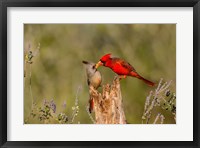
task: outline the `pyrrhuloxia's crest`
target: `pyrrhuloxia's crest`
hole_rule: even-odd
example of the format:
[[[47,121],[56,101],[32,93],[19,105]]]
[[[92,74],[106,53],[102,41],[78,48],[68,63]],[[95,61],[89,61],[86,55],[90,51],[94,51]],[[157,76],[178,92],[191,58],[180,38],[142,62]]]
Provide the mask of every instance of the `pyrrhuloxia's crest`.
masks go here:
[[[93,76],[94,74],[95,76],[95,73],[97,70],[95,67],[96,64],[91,62],[86,61],[82,61],[83,65],[84,64],[86,68],[87,77],[89,78]]]

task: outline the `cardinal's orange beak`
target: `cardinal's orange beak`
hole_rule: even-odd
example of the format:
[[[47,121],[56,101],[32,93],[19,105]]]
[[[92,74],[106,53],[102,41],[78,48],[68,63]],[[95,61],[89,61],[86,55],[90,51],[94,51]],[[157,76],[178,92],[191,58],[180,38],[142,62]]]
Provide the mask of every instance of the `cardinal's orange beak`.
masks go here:
[[[103,65],[104,64],[100,61],[96,64],[95,68],[97,69],[98,67]]]

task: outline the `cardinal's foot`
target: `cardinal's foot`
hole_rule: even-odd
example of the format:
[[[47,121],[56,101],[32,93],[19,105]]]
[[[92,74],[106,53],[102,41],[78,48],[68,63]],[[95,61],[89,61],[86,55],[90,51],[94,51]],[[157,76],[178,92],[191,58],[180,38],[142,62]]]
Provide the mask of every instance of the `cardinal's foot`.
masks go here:
[[[114,78],[114,82],[115,81],[120,78],[119,77],[117,74]]]
[[[124,75],[119,75],[119,79],[122,80],[120,79],[124,79],[128,76]]]

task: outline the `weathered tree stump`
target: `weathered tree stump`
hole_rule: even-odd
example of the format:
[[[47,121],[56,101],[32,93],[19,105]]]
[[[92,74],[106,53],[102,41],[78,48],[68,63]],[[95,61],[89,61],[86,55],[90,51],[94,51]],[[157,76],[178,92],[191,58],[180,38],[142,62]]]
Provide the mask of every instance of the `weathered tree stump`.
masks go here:
[[[91,99],[93,99],[94,103],[94,109],[93,109],[95,116],[96,124],[126,124],[126,120],[123,108],[123,103],[121,93],[120,85],[120,81],[119,77],[117,77],[113,80],[113,84],[112,85],[108,84],[104,85],[103,88],[102,93],[98,92],[98,91],[91,87],[89,89]]]

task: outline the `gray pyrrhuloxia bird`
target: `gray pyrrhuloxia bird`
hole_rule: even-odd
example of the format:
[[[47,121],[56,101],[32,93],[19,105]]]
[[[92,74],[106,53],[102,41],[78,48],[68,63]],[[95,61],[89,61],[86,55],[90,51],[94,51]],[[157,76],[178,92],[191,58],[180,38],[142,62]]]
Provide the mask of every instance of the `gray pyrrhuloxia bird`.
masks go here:
[[[98,89],[98,88],[100,85],[102,80],[101,75],[99,71],[98,72],[95,66],[97,65],[94,63],[89,62],[85,61],[82,61],[84,64],[86,68],[87,78],[88,85],[93,87],[94,89]]]
[[[101,75],[99,71],[97,71],[96,66],[96,64],[94,63],[89,62],[85,61],[82,61],[82,62],[85,66],[86,67],[87,81],[89,87],[93,87],[95,89],[99,89],[97,88],[101,85],[102,79]],[[94,100],[91,98],[90,97],[89,104],[90,104],[89,109],[90,113],[92,112],[94,105]]]

